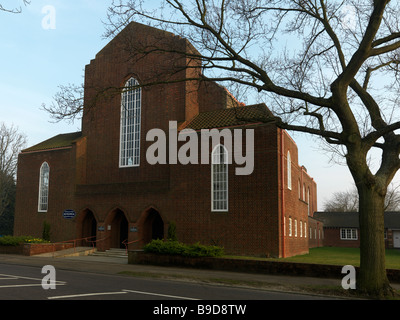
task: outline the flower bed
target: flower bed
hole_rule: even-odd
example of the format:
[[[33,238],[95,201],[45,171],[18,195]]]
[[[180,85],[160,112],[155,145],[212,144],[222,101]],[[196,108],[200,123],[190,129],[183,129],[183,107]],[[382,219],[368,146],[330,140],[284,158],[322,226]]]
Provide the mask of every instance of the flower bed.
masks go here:
[[[14,254],[30,256],[45,253],[50,253],[56,251],[72,248],[74,247],[74,243],[58,243],[54,244],[39,238],[32,237],[28,236],[15,237],[11,236],[5,236],[0,238],[0,254]]]
[[[10,246],[8,247],[16,246],[20,246],[21,244],[28,243],[49,243],[49,242],[42,239],[30,236],[16,236],[18,237],[12,236],[2,236],[4,237],[0,237],[0,246]]]

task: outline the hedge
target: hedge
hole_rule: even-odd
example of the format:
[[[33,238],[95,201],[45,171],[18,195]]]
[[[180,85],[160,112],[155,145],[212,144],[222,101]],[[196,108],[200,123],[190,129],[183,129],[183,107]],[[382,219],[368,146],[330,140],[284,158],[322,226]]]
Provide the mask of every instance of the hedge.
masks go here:
[[[147,244],[144,248],[144,252],[149,253],[161,254],[172,255],[179,255],[189,257],[215,257],[224,255],[224,250],[222,247],[214,246],[207,246],[197,243],[190,245],[184,244],[177,241],[167,240],[168,241],[160,240],[154,240]]]
[[[21,236],[17,237],[11,236],[2,236],[4,237],[0,237],[0,245],[3,246],[17,246],[21,244],[28,243],[47,243],[49,242],[42,239],[30,236]]]

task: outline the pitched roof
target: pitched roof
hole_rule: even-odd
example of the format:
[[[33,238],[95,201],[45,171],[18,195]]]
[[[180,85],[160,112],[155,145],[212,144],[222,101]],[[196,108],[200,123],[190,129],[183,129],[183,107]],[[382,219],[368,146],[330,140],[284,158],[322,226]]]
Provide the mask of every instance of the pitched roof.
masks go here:
[[[252,124],[270,122],[274,120],[274,116],[265,104],[256,104],[258,105],[245,106],[223,109],[200,113],[192,120],[188,123],[183,125],[182,129],[191,129],[196,130],[228,127]]]
[[[359,228],[359,212],[316,212],[314,215],[315,218],[323,222],[324,227],[328,227]],[[385,212],[385,228],[396,229],[400,229],[400,212]]]
[[[82,132],[73,132],[75,133],[62,134],[58,135],[40,143],[36,145],[26,149],[21,152],[23,153],[42,151],[56,149],[64,148],[72,146],[73,143],[82,136]]]

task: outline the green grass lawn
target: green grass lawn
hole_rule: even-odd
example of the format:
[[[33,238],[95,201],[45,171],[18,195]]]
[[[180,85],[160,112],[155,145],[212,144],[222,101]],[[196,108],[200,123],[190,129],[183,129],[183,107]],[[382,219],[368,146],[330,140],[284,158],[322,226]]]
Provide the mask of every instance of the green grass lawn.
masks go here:
[[[328,247],[322,247],[320,248],[314,248],[310,249],[309,254],[287,258],[282,259],[278,259],[278,261],[283,261],[303,263],[323,264],[338,265],[342,266],[347,265],[359,266],[360,249],[356,248],[350,248]],[[387,269],[400,269],[400,250],[392,249],[386,249],[386,265]]]

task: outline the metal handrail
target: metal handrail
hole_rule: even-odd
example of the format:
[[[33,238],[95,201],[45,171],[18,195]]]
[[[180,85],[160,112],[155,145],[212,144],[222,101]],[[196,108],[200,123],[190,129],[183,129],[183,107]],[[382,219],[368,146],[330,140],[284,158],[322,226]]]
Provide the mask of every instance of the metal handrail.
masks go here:
[[[142,239],[136,240],[129,242],[126,241],[129,239],[125,239],[127,240],[122,241],[122,244],[124,244],[126,249],[126,253],[128,253],[128,246],[131,244],[136,243],[144,240]]]
[[[96,243],[97,244],[99,242],[104,241],[110,238],[110,235],[108,235],[108,236],[102,239],[100,239],[92,241],[87,241],[90,242],[91,242],[93,246],[94,249]]]
[[[76,252],[76,247],[77,247],[76,243],[79,241],[83,241],[84,240],[88,242],[90,241],[88,239],[94,238],[96,236],[92,236],[90,237],[89,237],[77,239],[70,240],[58,242],[52,243],[53,249],[53,257],[54,257],[56,249],[56,245],[59,244],[73,243],[74,253]]]

